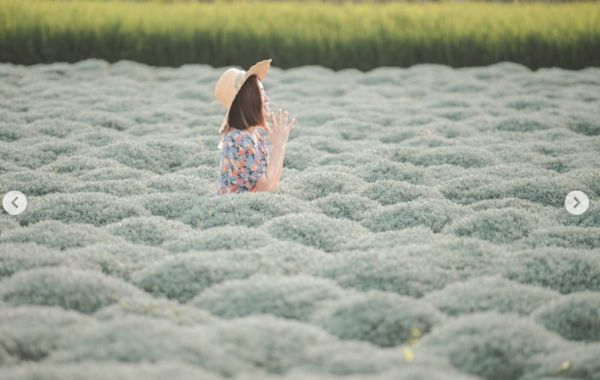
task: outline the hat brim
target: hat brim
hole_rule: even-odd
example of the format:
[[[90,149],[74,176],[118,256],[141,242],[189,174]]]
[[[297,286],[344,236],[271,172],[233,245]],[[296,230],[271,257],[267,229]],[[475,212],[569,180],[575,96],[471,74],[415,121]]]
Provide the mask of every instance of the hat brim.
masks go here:
[[[268,60],[263,60],[258,62],[249,68],[246,74],[243,82],[252,75],[257,75],[257,76],[262,82],[268,73],[272,59],[266,59]]]
[[[229,112],[228,108],[224,117],[220,127],[219,130],[220,141],[217,146],[218,150],[223,148],[223,142],[224,136],[227,132],[228,131],[227,124]]]

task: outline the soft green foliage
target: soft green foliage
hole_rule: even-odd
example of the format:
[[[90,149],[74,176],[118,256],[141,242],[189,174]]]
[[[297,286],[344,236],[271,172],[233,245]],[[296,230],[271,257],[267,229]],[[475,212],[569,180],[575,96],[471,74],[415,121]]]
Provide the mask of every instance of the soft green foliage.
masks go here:
[[[156,68],[125,60],[112,64],[98,59],[66,64],[24,66],[0,64],[0,194],[17,188],[27,194],[29,205],[19,217],[0,212],[0,379],[195,379],[282,380],[499,379],[532,380],[556,378],[596,380],[599,372],[598,297],[600,293],[599,138],[595,133],[599,68],[571,71],[554,68],[533,71],[513,62],[457,70],[439,64],[416,65],[406,69],[382,67],[363,73],[353,68],[336,72],[318,65],[285,70],[273,65],[264,84],[269,96],[299,120],[289,137],[279,191],[217,195],[219,170],[218,127],[225,111],[214,99],[213,86],[223,69],[200,65]],[[577,188],[587,193],[592,205],[583,216],[568,215],[563,204],[566,193]]]
[[[20,271],[38,267],[48,267],[64,265],[68,265],[70,260],[67,260],[68,256],[45,247],[32,243],[4,243],[2,246],[3,252],[0,258],[0,279],[11,276],[11,275]]]
[[[54,161],[62,155],[80,153],[81,150],[85,149],[85,145],[58,138],[47,136],[43,136],[43,138],[37,137],[25,137],[21,139],[29,142],[25,149],[20,149],[13,144],[7,143],[3,141],[0,144],[2,147],[3,157],[20,166],[31,169],[35,169]],[[43,131],[38,132],[43,135]],[[37,128],[42,129],[41,125]]]
[[[526,200],[544,205],[557,205],[562,203],[566,194],[571,191],[573,185],[572,181],[559,178],[536,177],[516,178],[505,180],[497,177],[489,176],[481,178],[479,176],[469,177],[465,178],[461,178],[456,181],[459,183],[448,183],[444,192],[447,198],[460,203],[467,204],[477,201],[489,199],[498,199],[512,197]]]
[[[541,247],[552,246],[569,248],[600,249],[600,227],[564,227],[553,227],[535,230],[523,243],[533,247]]]
[[[526,213],[516,209],[505,208],[500,210],[493,209],[480,212],[466,217],[457,221],[448,227],[448,230],[460,236],[470,236],[479,238],[497,243],[508,243],[525,237],[531,232],[533,223]]]
[[[325,303],[314,316],[315,323],[331,333],[343,339],[364,340],[383,347],[391,347],[406,343],[416,334],[420,335],[428,333],[433,326],[443,320],[441,313],[429,305],[411,298],[391,293],[371,291],[360,294],[349,295],[338,301]]]
[[[423,169],[409,163],[402,163],[386,160],[376,159],[358,167],[356,172],[358,176],[369,182],[374,182],[380,180],[388,180],[403,181],[415,184],[423,183],[424,179],[424,173]]]
[[[22,193],[34,196],[39,196],[51,193],[60,192],[67,190],[69,184],[65,177],[60,176],[43,171],[33,170],[21,170],[8,173],[1,176],[3,184],[8,188],[19,188]]]
[[[226,318],[232,318],[255,314],[271,314],[282,318],[306,320],[320,303],[341,298],[346,293],[333,282],[308,276],[270,276],[260,275],[241,280],[234,280],[212,286],[190,301],[190,303],[211,313]]]
[[[240,194],[228,194],[216,199],[212,198],[208,201],[201,202],[192,208],[189,212],[192,216],[187,216],[185,220],[193,220],[193,225],[206,229],[217,226],[235,225],[251,227],[257,227],[262,225],[276,217],[298,212],[317,210],[306,202],[278,194],[267,194],[263,192],[254,193],[248,192]],[[212,179],[216,182],[216,178]]]
[[[297,213],[275,218],[268,222],[265,226],[266,230],[273,236],[279,239],[297,242],[309,246],[321,249],[327,252],[336,251],[345,240],[345,236],[354,236],[369,233],[366,229],[356,222],[340,219],[331,218],[321,214],[307,213]]]
[[[116,223],[105,226],[107,230],[116,236],[120,236],[131,242],[135,243],[153,245],[161,245],[168,241],[172,241],[188,237],[193,234],[192,228],[178,221],[172,221],[162,217],[137,217],[133,218],[128,218]]]
[[[116,242],[120,240],[110,233],[96,229],[92,226],[87,224],[73,223],[68,225],[58,221],[50,220],[46,220],[21,228],[15,228],[3,233],[0,237],[0,242],[4,243],[8,242],[13,243],[33,243],[63,250],[67,248],[80,247],[101,242]]]
[[[134,364],[115,361],[105,362],[61,363],[37,363],[33,362],[20,366],[0,369],[0,374],[4,380],[33,380],[41,378],[49,380],[98,380],[105,379],[108,373],[114,379],[133,379],[158,380],[167,378],[171,380],[184,380],[192,378],[207,380],[217,380],[219,377],[194,365],[177,362],[160,361],[153,363],[138,363]]]
[[[321,266],[313,269],[313,273],[318,276],[333,279],[344,288],[351,288],[363,291],[368,290],[382,290],[415,297],[420,297],[430,291],[442,288],[449,283],[456,281],[464,275],[455,270],[448,269],[446,263],[428,263],[428,256],[420,257],[416,255],[398,253],[383,249],[379,250],[375,250],[354,252],[347,254],[343,252],[323,262]]]
[[[226,258],[219,260],[211,260],[201,253],[191,253],[178,255],[149,265],[133,275],[133,283],[139,287],[156,296],[162,296],[184,302],[192,298],[197,294],[214,284],[227,280],[247,277],[257,271],[256,264],[245,262],[232,262]]]
[[[427,294],[423,299],[449,315],[454,316],[484,311],[494,311],[500,313],[517,313],[523,315],[528,315],[539,306],[559,297],[559,293],[540,287],[520,284],[497,276],[475,278],[462,282],[453,283],[440,290]]]
[[[541,356],[557,352],[566,346],[562,340],[530,320],[512,315],[502,315],[494,313],[475,313],[475,314],[452,320],[439,328],[434,330],[420,342],[424,347],[448,357],[454,366],[465,372],[477,375],[489,380],[513,379],[518,378],[535,367],[535,360]]]
[[[329,345],[333,351],[337,343],[336,339],[319,328],[297,321],[266,315],[235,319],[224,322],[212,327],[211,334],[212,341],[216,344],[232,347],[232,356],[243,360],[253,367],[259,369],[263,369],[269,373],[282,374],[295,367],[303,368],[309,362],[306,357],[311,347]],[[226,363],[226,358],[219,359]]]
[[[19,272],[0,283],[0,299],[9,304],[18,305],[25,305],[29,304],[61,306],[66,309],[71,309],[86,313],[92,313],[100,308],[116,302],[125,297],[144,297],[144,293],[134,286],[130,284],[94,271],[85,271],[66,267],[52,268],[37,268]]]
[[[25,3],[15,0],[5,0],[0,10],[0,60],[21,63],[60,61],[74,61],[94,56],[112,61],[131,59],[155,65],[179,65],[192,62],[200,62],[220,66],[236,62],[246,67],[267,52],[282,67],[319,64],[336,69],[353,67],[364,70],[380,66],[409,66],[416,63],[431,62],[460,66],[484,65],[500,61],[515,61],[531,67],[552,66],[579,68],[599,64],[598,43],[600,12],[597,4],[505,4],[483,3],[367,4],[314,2],[309,5],[292,2],[225,3],[211,4],[191,2],[162,3],[158,2],[145,3],[122,1],[38,1]],[[120,130],[127,129],[132,121],[102,113],[96,119],[102,127]],[[583,121],[573,127],[588,134],[598,132]],[[347,138],[356,138],[351,132]]]
[[[416,199],[429,197],[434,198],[439,197],[435,190],[425,186],[418,186],[408,183],[391,180],[379,180],[365,187],[363,194],[371,199],[376,200],[383,205],[387,205],[412,201]]]
[[[581,292],[567,295],[541,307],[532,314],[534,318],[548,329],[554,331],[567,339],[581,341],[595,342],[600,341],[600,296],[595,292]]]
[[[141,298],[132,297],[119,300],[119,302],[102,308],[93,315],[100,320],[117,320],[129,315],[137,315],[167,320],[179,325],[186,326],[196,326],[201,324],[213,322],[214,320],[209,314],[191,306],[183,305],[177,302],[161,298]]]
[[[600,361],[597,360],[600,355],[600,343],[593,344],[579,345],[580,346],[572,345],[564,349],[539,358],[535,362],[539,363],[534,370],[522,377],[523,380],[562,378],[570,378],[595,380],[600,372]]]
[[[15,273],[32,268],[62,266],[74,268],[91,270],[128,280],[132,272],[146,266],[148,262],[166,257],[169,253],[158,248],[132,244],[122,241],[117,244],[112,240],[104,241],[91,241],[87,246],[71,246],[63,250],[51,249],[52,246],[48,247],[31,242],[15,243],[3,243],[3,251],[0,257],[0,278],[10,276]],[[71,230],[73,234],[72,238],[80,237],[75,231]]]
[[[90,325],[95,326],[94,319],[70,310],[65,310],[59,307],[36,305],[21,305],[10,308],[6,307],[0,307],[0,363],[2,367],[18,364],[24,362],[35,362],[43,359],[53,351],[59,348],[69,346],[74,334],[79,334]]]
[[[415,148],[405,148],[397,152],[392,156],[393,160],[400,162],[407,162],[421,166],[427,166],[445,164],[467,168],[488,166],[494,164],[494,158],[489,152],[480,149],[460,147],[434,147],[425,151]]]
[[[560,248],[549,248],[542,250],[530,250],[512,253],[502,258],[501,270],[507,278],[528,284],[541,286],[550,288],[566,294],[585,290],[600,291],[600,259],[595,251]]]
[[[363,220],[362,224],[374,232],[378,232],[391,230],[395,230],[422,225],[429,227],[433,232],[440,232],[445,225],[467,213],[468,209],[444,200],[432,199],[430,200],[416,200],[404,203],[397,203],[374,210],[370,215]]]
[[[171,253],[161,248],[147,245],[130,243],[125,241],[121,241],[117,244],[110,241],[102,241],[80,247],[73,247],[66,250],[63,257],[66,259],[67,264],[75,263],[78,267],[85,269],[91,269],[97,271],[129,281],[133,272],[145,267],[150,263],[166,257]]]
[[[320,209],[322,213],[330,217],[348,219],[350,220],[359,221],[364,218],[368,211],[378,206],[377,203],[363,196],[354,194],[338,194],[334,193],[324,197],[316,199],[312,202]]]
[[[281,183],[283,192],[305,200],[312,200],[336,193],[346,194],[351,192],[355,192],[362,188],[363,184],[361,180],[351,174],[346,170],[326,170],[319,169],[317,170],[306,170],[291,178]]]
[[[38,198],[28,206],[28,212],[20,215],[18,218],[22,225],[26,225],[46,220],[57,220],[66,223],[81,223],[92,224],[98,226],[118,221],[128,217],[148,215],[147,211],[137,205],[118,197],[104,193],[71,193],[69,194],[58,193],[54,194],[49,194]]]
[[[422,351],[416,355],[410,346],[385,347],[380,349],[373,349],[379,347],[367,342],[356,340],[342,340],[331,344],[326,344],[313,347],[307,351],[308,362],[305,366],[310,372],[305,373],[298,371],[293,371],[299,376],[292,376],[293,379],[336,380],[343,378],[362,380],[373,379],[383,380],[388,379],[430,379],[473,380],[480,379],[458,371],[444,358]],[[332,373],[328,375],[317,374],[318,372]]]
[[[145,142],[119,142],[100,148],[97,153],[100,158],[108,158],[113,159],[123,164],[133,168],[152,171],[160,174],[193,164],[201,162],[199,153],[194,145],[190,143],[185,144],[179,143],[169,143],[161,141],[149,141]]]
[[[217,351],[212,351],[211,346],[216,343],[203,328],[190,329],[172,323],[166,320],[134,315],[128,315],[122,318],[110,320],[101,324],[97,328],[88,330],[73,337],[70,346],[54,351],[48,359],[52,362],[86,362],[94,361],[103,362],[118,361],[132,363],[142,362],[175,361],[198,365],[225,375],[236,371],[251,370],[251,365],[242,358],[227,357],[219,356]],[[98,350],[100,344],[104,349]]]
[[[180,234],[173,235],[174,239],[163,244],[168,250],[176,252],[186,252],[196,250],[222,250],[235,249],[239,247],[239,241],[244,241],[244,248],[249,249],[263,247],[276,241],[266,232],[254,228],[242,226],[218,226],[206,229],[199,232],[186,235]],[[235,239],[231,238],[235,235]]]

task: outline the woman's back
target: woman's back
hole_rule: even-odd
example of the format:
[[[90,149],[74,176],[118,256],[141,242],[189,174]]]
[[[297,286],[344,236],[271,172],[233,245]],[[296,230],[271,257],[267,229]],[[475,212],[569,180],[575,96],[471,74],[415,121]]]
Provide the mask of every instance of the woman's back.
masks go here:
[[[222,149],[220,168],[219,189],[219,195],[233,192],[238,193],[246,191],[252,191],[258,179],[265,173],[267,164],[269,159],[269,150],[264,136],[265,132],[262,128],[254,128],[255,134],[245,130],[241,130],[231,127],[224,137]]]

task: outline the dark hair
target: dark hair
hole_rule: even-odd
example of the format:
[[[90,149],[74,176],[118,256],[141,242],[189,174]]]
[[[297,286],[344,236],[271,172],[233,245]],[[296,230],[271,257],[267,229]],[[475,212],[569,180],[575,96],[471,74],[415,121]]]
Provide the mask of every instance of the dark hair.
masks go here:
[[[263,113],[263,108],[261,92],[258,83],[258,77],[255,75],[251,75],[245,82],[237,94],[229,110],[228,121],[229,126],[241,130],[245,130],[251,127],[259,125],[264,125],[266,122]]]

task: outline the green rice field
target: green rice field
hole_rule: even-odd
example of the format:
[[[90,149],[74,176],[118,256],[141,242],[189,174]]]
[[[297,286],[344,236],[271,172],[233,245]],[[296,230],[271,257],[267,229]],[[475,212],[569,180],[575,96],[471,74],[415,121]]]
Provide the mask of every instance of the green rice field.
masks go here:
[[[283,68],[315,64],[333,69],[352,68],[367,70],[382,66],[408,66],[419,63],[439,63],[455,67],[488,65],[496,62],[510,61],[534,68],[555,66],[571,70],[600,65],[600,3],[448,3],[395,3],[245,2],[237,3],[92,1],[0,0],[0,61],[21,64],[47,63],[59,61],[74,62],[89,58],[105,59],[110,62],[126,59],[157,66],[178,66],[188,63],[202,63],[217,66],[238,64],[245,67],[265,57],[270,57]]]

